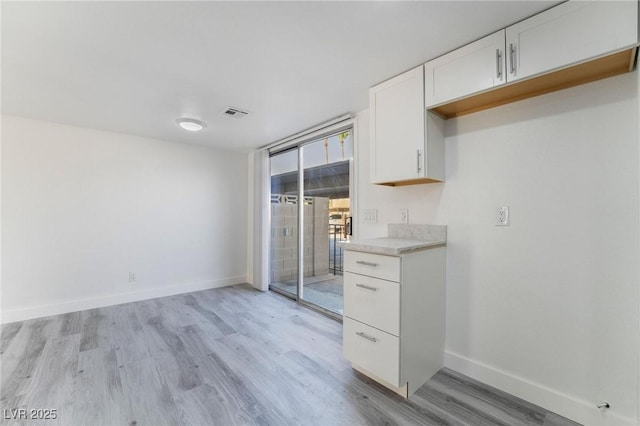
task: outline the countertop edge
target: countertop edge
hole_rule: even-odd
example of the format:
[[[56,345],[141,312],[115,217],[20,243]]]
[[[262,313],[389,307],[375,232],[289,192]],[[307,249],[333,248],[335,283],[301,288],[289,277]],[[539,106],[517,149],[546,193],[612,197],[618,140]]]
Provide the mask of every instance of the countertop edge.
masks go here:
[[[415,245],[404,248],[398,248],[386,247],[383,245],[371,245],[371,242],[363,243],[353,242],[342,242],[338,243],[338,246],[342,247],[344,250],[376,254],[395,256],[399,256],[440,246],[446,246],[446,241],[421,241],[417,240]]]

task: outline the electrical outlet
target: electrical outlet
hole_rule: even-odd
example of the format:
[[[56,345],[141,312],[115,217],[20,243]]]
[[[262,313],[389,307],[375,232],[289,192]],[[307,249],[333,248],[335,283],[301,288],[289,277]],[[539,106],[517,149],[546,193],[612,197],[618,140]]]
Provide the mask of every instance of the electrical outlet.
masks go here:
[[[377,223],[377,209],[365,209],[363,212],[363,219],[362,217],[363,222],[368,223]]]
[[[509,207],[507,206],[502,206],[497,209],[496,214],[496,221],[495,225],[498,226],[510,226],[510,220]]]
[[[136,282],[136,274],[133,272],[129,272],[129,282],[132,283]]]
[[[407,224],[409,223],[409,210],[407,209],[400,209],[400,223]]]

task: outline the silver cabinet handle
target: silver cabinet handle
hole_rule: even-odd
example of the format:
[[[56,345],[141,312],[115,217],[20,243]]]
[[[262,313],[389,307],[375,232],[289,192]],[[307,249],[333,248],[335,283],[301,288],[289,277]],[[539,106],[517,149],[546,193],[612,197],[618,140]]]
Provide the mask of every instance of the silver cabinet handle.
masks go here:
[[[502,54],[500,50],[501,49],[496,49],[496,62],[497,74],[497,78],[501,80],[502,78],[502,68],[501,64]]]
[[[510,69],[510,73],[513,74],[515,74],[515,47],[513,43],[510,43],[509,48]]]
[[[356,332],[357,335],[366,339],[374,343],[378,341],[378,339],[374,337],[368,335],[363,332]]]
[[[422,171],[422,166],[421,161],[422,153],[420,149],[417,149],[417,172],[419,175]]]
[[[356,263],[362,265],[372,267],[377,267],[378,265],[378,264],[370,262],[362,261],[356,261]]]
[[[374,292],[377,291],[377,288],[365,285],[366,284],[361,284],[357,283],[356,286],[367,290],[374,291]]]

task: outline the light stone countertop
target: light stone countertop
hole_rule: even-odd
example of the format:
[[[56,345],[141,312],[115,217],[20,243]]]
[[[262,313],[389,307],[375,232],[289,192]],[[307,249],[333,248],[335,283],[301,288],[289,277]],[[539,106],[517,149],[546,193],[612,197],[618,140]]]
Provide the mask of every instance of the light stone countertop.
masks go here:
[[[424,249],[434,246],[442,245],[446,244],[446,226],[436,225],[418,225],[388,224],[388,230],[389,236],[378,238],[354,240],[349,242],[339,242],[338,246],[342,247],[347,250],[397,256],[407,253]]]
[[[379,238],[356,240],[348,242],[339,242],[338,245],[346,250],[358,251],[363,252],[387,255],[392,255],[396,256],[434,246],[446,244],[445,240],[431,241],[412,239],[406,239],[386,237]]]

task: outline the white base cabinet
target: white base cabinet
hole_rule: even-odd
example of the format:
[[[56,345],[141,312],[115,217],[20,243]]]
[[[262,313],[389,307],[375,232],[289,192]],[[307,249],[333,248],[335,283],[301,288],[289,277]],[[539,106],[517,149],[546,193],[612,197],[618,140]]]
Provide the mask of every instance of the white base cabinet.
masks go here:
[[[440,245],[397,256],[391,256],[345,250],[343,353],[356,369],[407,398],[443,367],[445,322],[445,245]]]

